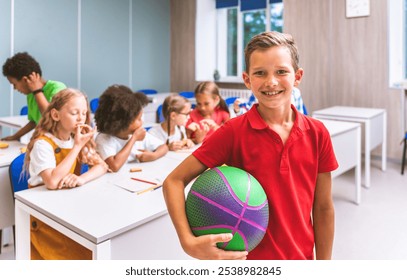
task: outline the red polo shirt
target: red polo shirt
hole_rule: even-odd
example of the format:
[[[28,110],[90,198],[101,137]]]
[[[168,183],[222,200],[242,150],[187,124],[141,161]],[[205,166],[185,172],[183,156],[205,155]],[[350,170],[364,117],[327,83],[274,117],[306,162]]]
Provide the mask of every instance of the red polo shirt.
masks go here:
[[[211,136],[205,140],[200,148],[192,154],[205,165],[210,168],[224,164],[245,170],[254,176],[264,188],[268,198],[270,215],[268,228],[265,236],[259,245],[248,254],[248,259],[313,259],[314,235],[311,217],[316,182],[318,173],[334,171],[338,166],[334,153],[329,133],[322,123],[317,120],[298,113],[294,106],[290,106],[296,115],[295,121],[288,139],[284,145],[279,135],[270,128],[257,112],[257,103],[247,113],[228,121]]]

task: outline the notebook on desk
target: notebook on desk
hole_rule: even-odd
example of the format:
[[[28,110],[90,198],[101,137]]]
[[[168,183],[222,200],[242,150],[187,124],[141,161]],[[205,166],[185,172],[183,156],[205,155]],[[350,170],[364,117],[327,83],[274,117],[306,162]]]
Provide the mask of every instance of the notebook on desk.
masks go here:
[[[154,180],[136,177],[126,177],[117,180],[111,181],[109,182],[112,184],[119,187],[131,192],[138,193],[147,190],[152,190],[161,186],[163,184],[157,180]]]

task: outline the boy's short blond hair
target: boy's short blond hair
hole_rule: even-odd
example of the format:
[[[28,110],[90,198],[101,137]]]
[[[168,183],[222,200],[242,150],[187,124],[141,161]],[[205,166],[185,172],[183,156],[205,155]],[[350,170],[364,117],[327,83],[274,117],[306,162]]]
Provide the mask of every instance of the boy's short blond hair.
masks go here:
[[[250,66],[250,57],[253,52],[257,50],[265,50],[275,46],[282,46],[287,47],[290,52],[292,60],[292,66],[296,72],[299,68],[299,56],[297,47],[291,35],[274,31],[268,31],[270,32],[265,32],[258,34],[253,37],[247,45],[245,49],[245,70],[248,74]]]

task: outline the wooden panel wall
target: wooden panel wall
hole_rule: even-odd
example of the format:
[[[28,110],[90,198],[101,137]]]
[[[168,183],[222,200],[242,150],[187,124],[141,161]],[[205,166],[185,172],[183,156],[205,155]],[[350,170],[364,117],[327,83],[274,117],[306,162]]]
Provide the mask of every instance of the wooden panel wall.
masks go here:
[[[195,28],[196,6],[195,0],[170,0],[171,10],[171,71],[171,91],[174,92],[194,90],[196,84],[195,81]]]
[[[400,97],[398,92],[389,88],[388,83],[388,60],[387,33],[387,0],[370,0],[370,17],[345,19],[345,0],[337,1],[331,0],[333,6],[332,23],[332,29],[333,39],[331,45],[333,55],[332,66],[332,85],[331,90],[333,94],[332,100],[333,104],[350,106],[386,108],[388,116],[388,134],[388,155],[397,160],[401,160],[401,148],[399,144],[402,136],[401,123]],[[374,154],[380,154],[378,149]]]
[[[305,103],[309,112],[316,108],[320,108],[328,106],[331,93],[329,89],[330,87],[330,63],[331,55],[329,46],[330,38],[330,23],[329,19],[331,10],[330,1],[322,0],[294,1],[296,0],[284,0],[284,32],[292,34],[298,46],[300,58],[300,65],[304,70],[303,80],[299,86]]]
[[[309,112],[333,105],[386,108],[388,116],[388,157],[399,162],[401,158],[401,149],[400,142],[402,138],[401,123],[400,91],[388,88],[387,10],[387,0],[370,0],[371,12],[369,17],[346,19],[345,14],[345,0],[309,0],[305,1],[291,0],[284,0],[284,31],[293,35],[299,48],[301,65],[304,69],[304,78],[300,88]],[[176,90],[193,84],[194,74],[194,51],[184,49],[186,40],[193,49],[195,32],[193,19],[190,14],[195,14],[195,1],[171,0],[172,14],[172,24],[178,24],[172,27],[172,48],[171,79],[171,89]],[[223,86],[240,88],[243,84],[226,84]],[[186,11],[182,17],[174,9]],[[377,149],[374,154],[379,155],[381,150]]]
[[[305,71],[304,79],[300,87],[306,104],[311,112],[325,107],[337,105],[363,107],[386,108],[388,116],[388,156],[398,161],[401,159],[401,148],[399,144],[402,136],[401,126],[400,93],[388,87],[387,9],[387,0],[370,0],[370,17],[350,18],[345,18],[345,0],[310,0],[306,1],[284,0],[285,9],[284,20],[285,32],[293,34],[299,47],[301,64]],[[376,150],[374,154],[380,154],[380,150]]]

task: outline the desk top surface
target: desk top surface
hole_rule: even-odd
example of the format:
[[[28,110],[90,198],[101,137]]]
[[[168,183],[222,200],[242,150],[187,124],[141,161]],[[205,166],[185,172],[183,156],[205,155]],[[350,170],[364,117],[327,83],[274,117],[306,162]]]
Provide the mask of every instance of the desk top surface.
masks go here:
[[[27,146],[23,144],[22,144],[18,141],[3,141],[1,142],[5,142],[9,144],[9,148],[0,149],[0,167],[9,166],[12,161],[19,155],[21,154],[21,148]]]
[[[153,162],[126,164],[116,173],[109,173],[78,188],[51,191],[42,186],[15,193],[16,199],[54,220],[93,242],[98,243],[102,242],[156,218],[167,213],[166,207],[161,188],[153,191],[137,194],[116,186],[112,183],[125,177],[133,177],[147,178],[151,180],[163,181],[166,177],[187,155],[181,157],[177,153],[173,158],[170,151],[166,156]],[[130,167],[141,167],[143,172],[129,173]]]
[[[25,115],[18,115],[14,116],[0,117],[0,126],[17,127],[22,127],[26,125],[29,122],[27,116]]]
[[[344,133],[351,130],[356,129],[362,125],[359,123],[351,122],[339,121],[331,120],[319,119],[325,126],[330,134],[331,137]]]
[[[369,119],[381,114],[385,113],[385,109],[377,108],[350,107],[346,106],[335,106],[331,107],[319,110],[313,112],[312,115],[316,117],[322,116],[341,117],[346,118]]]

